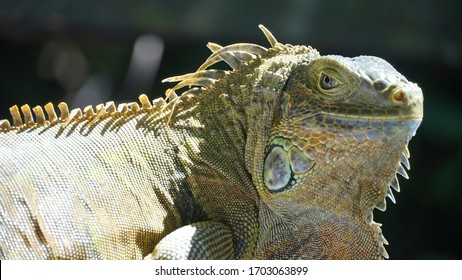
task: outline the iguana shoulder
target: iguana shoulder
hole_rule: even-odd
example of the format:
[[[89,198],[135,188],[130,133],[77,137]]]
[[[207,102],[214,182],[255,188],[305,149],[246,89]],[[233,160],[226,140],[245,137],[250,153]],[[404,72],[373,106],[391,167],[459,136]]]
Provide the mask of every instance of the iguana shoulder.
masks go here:
[[[392,189],[399,191],[396,173],[408,177],[402,165],[409,168],[407,145],[423,118],[423,97],[420,88],[408,80],[383,59],[367,56],[349,58],[330,55],[324,57],[311,47],[280,44],[267,29],[260,25],[270,44],[268,48],[246,42],[224,46],[208,43],[212,54],[195,72],[166,79],[177,84],[167,91],[167,97],[149,101],[147,95],[141,95],[138,102],[116,105],[112,102],[70,111],[65,103],[58,104],[59,116],[52,105],[11,107],[12,123],[6,120],[0,121],[0,192],[3,199],[0,203],[0,258],[95,258],[118,259],[233,258],[288,259],[292,258],[347,259],[388,257],[383,245],[387,244],[377,223],[373,221],[373,208],[385,209],[385,197],[394,201]],[[230,66],[230,70],[210,69],[221,60]]]

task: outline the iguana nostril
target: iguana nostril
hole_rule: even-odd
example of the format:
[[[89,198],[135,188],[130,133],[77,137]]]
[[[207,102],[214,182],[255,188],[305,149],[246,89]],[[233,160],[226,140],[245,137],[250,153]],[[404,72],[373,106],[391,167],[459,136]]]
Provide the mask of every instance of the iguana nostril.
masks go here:
[[[398,91],[393,94],[393,99],[398,102],[402,102],[405,99],[406,95],[402,90]]]

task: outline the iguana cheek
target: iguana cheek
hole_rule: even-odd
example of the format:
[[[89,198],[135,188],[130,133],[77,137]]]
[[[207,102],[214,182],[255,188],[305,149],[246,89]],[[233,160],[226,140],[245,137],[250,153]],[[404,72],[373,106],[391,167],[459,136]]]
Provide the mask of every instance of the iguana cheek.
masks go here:
[[[291,178],[292,174],[290,166],[288,153],[280,146],[273,146],[266,157],[264,167],[264,181],[266,185],[270,191],[277,191],[285,188],[288,184]]]

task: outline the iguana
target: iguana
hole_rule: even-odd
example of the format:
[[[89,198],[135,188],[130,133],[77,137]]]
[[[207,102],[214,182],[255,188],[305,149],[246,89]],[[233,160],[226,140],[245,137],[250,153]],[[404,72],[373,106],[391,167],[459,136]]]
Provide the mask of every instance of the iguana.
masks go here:
[[[373,208],[385,210],[387,196],[394,202],[393,190],[400,191],[396,174],[407,175],[403,165],[409,169],[407,144],[416,131],[423,117],[423,96],[420,87],[408,80],[382,59],[370,56],[349,58],[335,55],[321,55],[311,47],[279,43],[267,29],[260,25],[270,44],[270,48],[248,43],[239,43],[226,46],[208,43],[212,53],[196,72],[166,79],[177,84],[167,91],[167,97],[149,101],[147,95],[141,95],[138,102],[116,105],[112,102],[69,111],[65,103],[58,103],[59,117],[50,103],[43,107],[11,106],[12,124],[6,120],[0,121],[0,259],[373,259],[388,258],[380,225],[373,221]],[[230,65],[230,70],[209,69],[221,60]],[[181,96],[175,93],[183,88]]]

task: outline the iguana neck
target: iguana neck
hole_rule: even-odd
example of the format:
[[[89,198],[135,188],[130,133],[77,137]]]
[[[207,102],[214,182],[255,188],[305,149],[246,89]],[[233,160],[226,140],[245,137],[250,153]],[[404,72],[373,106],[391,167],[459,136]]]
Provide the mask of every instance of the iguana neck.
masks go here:
[[[255,251],[258,223],[256,204],[258,194],[252,182],[251,174],[243,167],[246,159],[246,144],[249,133],[248,129],[247,116],[242,108],[242,95],[235,88],[244,89],[238,84],[233,85],[232,79],[224,78],[214,85],[206,89],[202,89],[194,93],[190,92],[183,93],[180,97],[180,101],[190,94],[195,95],[188,97],[195,102],[184,101],[182,105],[176,109],[171,119],[170,127],[180,133],[188,135],[179,146],[178,157],[184,166],[188,184],[199,205],[207,215],[207,219],[221,222],[237,233],[234,244],[239,244],[235,249],[235,258],[253,258]]]
[[[179,97],[180,102],[173,113],[171,126],[189,131],[191,135],[199,139],[195,149],[191,150],[190,156],[195,157],[199,156],[205,160],[212,161],[219,159],[212,167],[226,166],[227,170],[222,172],[235,173],[230,176],[248,177],[255,175],[254,166],[258,166],[258,162],[264,153],[270,136],[269,132],[277,105],[279,101],[280,91],[264,89],[256,89],[255,82],[257,70],[262,62],[258,60],[253,62],[253,67],[240,68],[225,76],[212,86],[195,91],[190,89]],[[247,174],[236,174],[236,172],[242,173],[240,166],[246,166]],[[247,186],[242,189],[248,191]],[[189,124],[184,127],[185,122]]]

